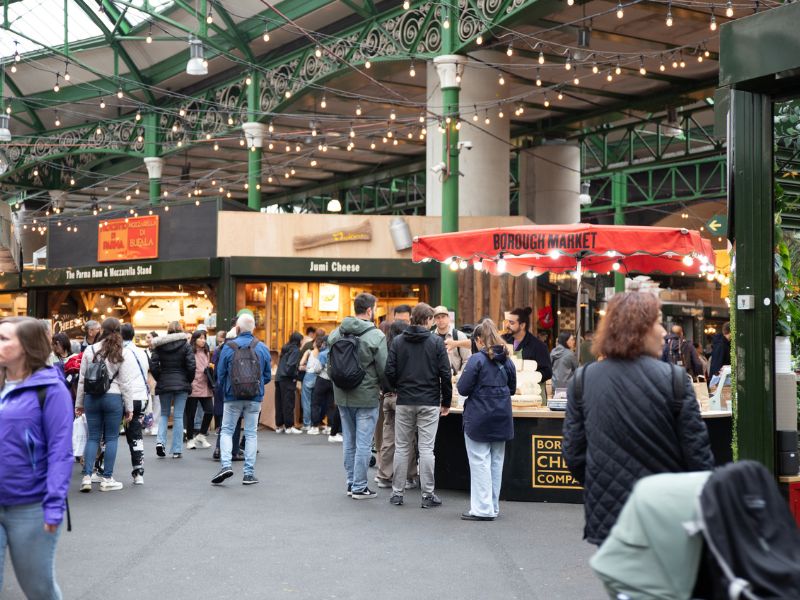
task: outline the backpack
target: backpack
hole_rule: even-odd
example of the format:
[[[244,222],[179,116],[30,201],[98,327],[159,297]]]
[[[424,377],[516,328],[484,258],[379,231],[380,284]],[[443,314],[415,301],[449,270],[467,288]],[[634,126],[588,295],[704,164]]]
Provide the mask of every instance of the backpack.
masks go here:
[[[106,394],[121,368],[109,379],[108,369],[104,358],[98,362],[97,360],[98,356],[103,356],[94,353],[92,360],[87,366],[84,378],[84,389],[87,394],[98,396]]]
[[[359,360],[359,354],[360,336],[376,327],[371,326],[359,334],[348,334],[342,333],[341,337],[330,347],[328,358],[328,371],[330,378],[337,387],[344,390],[352,390],[359,386],[365,377],[366,373]]]
[[[668,353],[668,359],[670,363],[680,366],[684,366],[684,361],[682,349],[683,344],[681,338],[674,337],[669,340]]]
[[[249,345],[241,348],[232,340],[226,342],[234,351],[231,361],[230,376],[233,395],[237,399],[251,399],[259,395],[261,383],[261,365],[255,350],[259,340],[253,338]]]

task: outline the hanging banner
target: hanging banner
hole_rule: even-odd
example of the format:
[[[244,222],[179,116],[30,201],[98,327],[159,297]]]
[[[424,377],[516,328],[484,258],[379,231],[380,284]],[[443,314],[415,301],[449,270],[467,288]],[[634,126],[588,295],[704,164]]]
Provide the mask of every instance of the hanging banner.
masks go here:
[[[98,226],[98,262],[103,262],[137,260],[158,258],[158,247],[159,215],[145,216],[101,221]]]

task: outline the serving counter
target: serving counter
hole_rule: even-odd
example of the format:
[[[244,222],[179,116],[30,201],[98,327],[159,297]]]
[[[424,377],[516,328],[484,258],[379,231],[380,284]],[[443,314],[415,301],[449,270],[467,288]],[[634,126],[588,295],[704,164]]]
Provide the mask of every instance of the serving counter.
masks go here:
[[[571,475],[561,454],[562,433],[564,412],[540,408],[515,409],[513,413],[515,438],[507,443],[502,482],[501,499],[516,501],[574,503],[583,503],[582,488]],[[462,409],[453,407],[448,416],[440,419],[435,446],[435,478],[437,488],[463,490],[469,490],[469,468],[464,439]],[[731,437],[732,427],[731,413],[726,411],[709,411],[702,414],[708,428],[716,465],[732,462]]]

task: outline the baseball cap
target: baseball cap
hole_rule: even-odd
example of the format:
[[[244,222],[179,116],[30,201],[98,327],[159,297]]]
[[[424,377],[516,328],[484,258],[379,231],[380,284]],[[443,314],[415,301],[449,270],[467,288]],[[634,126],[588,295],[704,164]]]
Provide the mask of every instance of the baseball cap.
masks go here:
[[[450,314],[450,311],[445,306],[441,305],[440,305],[434,308],[434,316],[436,316],[440,314]]]

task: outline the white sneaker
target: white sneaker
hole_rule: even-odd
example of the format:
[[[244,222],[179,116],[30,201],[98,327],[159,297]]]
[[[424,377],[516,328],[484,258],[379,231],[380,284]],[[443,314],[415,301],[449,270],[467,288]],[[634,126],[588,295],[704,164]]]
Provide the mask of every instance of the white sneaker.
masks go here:
[[[189,439],[186,444],[186,448],[189,449],[196,449],[196,443],[195,439]]]
[[[91,483],[101,483],[103,479],[103,478],[98,472],[94,471],[93,472],[90,479],[91,479]]]
[[[320,429],[317,427],[311,427],[307,432],[308,435],[319,435],[320,433]]]
[[[286,432],[286,430],[284,426],[279,426],[281,427],[277,427],[275,431],[276,434],[285,434]]]
[[[123,488],[123,484],[117,481],[112,477],[108,478],[104,478],[100,484],[100,491],[114,491],[119,490]]]
[[[307,426],[303,425],[302,428],[302,432],[307,432],[310,428],[311,427]]]
[[[80,492],[86,493],[91,492],[92,488],[92,481],[90,476],[84,475],[82,479],[80,488]]]
[[[330,435],[331,431],[331,428],[327,426],[321,429],[321,433],[324,435]]]
[[[333,443],[341,443],[343,442],[343,438],[341,434],[337,434],[335,435],[329,435],[328,438],[328,442]]]
[[[301,434],[304,432],[300,429],[298,429],[294,427],[292,427],[286,430],[287,435],[288,434]]]
[[[206,436],[202,434],[197,434],[194,438],[195,445],[200,448],[204,449],[212,447],[211,445],[207,440]]]
[[[133,484],[136,485],[143,485],[144,482],[143,475],[139,474],[136,474],[133,479]]]

